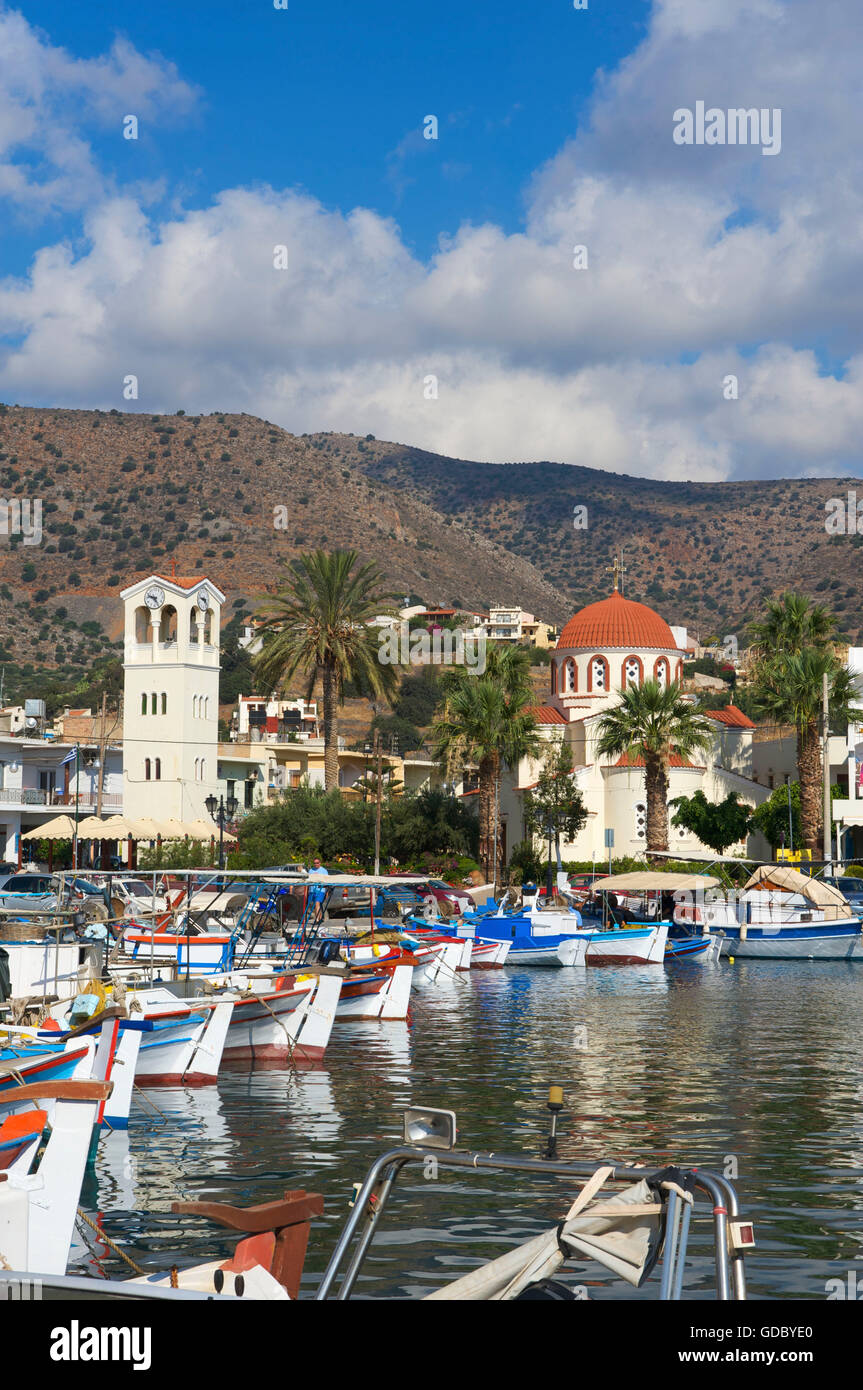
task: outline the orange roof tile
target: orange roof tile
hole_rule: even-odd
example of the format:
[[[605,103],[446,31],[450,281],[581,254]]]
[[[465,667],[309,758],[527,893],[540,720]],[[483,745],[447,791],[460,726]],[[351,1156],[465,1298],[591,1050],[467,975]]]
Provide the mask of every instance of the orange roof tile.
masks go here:
[[[633,759],[628,753],[624,753],[618,760],[615,766],[620,767],[645,767],[645,762],[644,757],[640,755]],[[669,757],[668,762],[670,767],[685,768],[695,768],[699,766],[685,759],[678,753],[671,753]]]
[[[746,728],[756,728],[754,722],[733,704],[729,705],[721,709],[706,710],[702,712],[708,717],[731,727]]]
[[[529,708],[527,712],[533,716],[538,724],[560,724],[564,725],[568,722],[561,713],[553,707],[546,705],[543,705]]]

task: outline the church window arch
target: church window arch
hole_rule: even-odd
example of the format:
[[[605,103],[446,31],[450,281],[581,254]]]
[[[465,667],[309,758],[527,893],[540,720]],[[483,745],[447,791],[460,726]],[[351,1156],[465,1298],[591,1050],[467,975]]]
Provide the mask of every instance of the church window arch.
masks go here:
[[[637,656],[631,654],[623,661],[621,675],[621,684],[624,689],[632,685],[640,686],[643,680],[643,667],[641,659]]]
[[[566,662],[564,668],[564,689],[565,693],[573,693],[577,691],[577,670],[574,658],[569,658]]]
[[[167,715],[167,693],[162,691],[161,696],[161,711],[162,715]]]
[[[156,692],[151,692],[151,704],[150,713],[154,716],[157,712],[157,696]]]
[[[551,683],[551,694],[554,695],[557,693],[557,664],[553,660],[551,663],[551,671],[550,675]]]
[[[151,780],[151,762],[150,758],[145,758],[145,780]]]
[[[607,658],[598,654],[590,659],[588,670],[588,692],[607,692],[609,688],[609,674]]]
[[[669,664],[667,658],[663,657],[658,657],[655,663],[654,670],[654,677],[661,689],[665,689],[669,683]]]
[[[143,692],[141,698],[141,712],[142,716],[146,716],[148,706],[147,693]]]

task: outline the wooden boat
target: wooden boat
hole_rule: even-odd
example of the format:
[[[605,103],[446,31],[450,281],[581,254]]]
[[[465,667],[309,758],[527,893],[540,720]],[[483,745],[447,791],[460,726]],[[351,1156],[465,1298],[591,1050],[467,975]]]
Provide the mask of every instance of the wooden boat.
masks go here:
[[[674,911],[675,923],[708,931],[720,940],[721,955],[744,959],[808,959],[863,960],[863,923],[836,888],[786,865],[762,865],[750,876],[740,894],[722,893],[678,903]]]
[[[48,1275],[65,1273],[85,1169],[100,1109],[111,1090],[110,1080],[65,1080],[36,1081],[0,1093],[0,1145],[0,1168],[14,1165],[14,1171],[0,1187],[0,1263],[7,1269]],[[35,1176],[29,1173],[38,1148],[47,1132],[47,1142]],[[6,1129],[7,1119],[16,1117],[18,1121]],[[34,1102],[44,1103],[36,1111],[30,1109]]]

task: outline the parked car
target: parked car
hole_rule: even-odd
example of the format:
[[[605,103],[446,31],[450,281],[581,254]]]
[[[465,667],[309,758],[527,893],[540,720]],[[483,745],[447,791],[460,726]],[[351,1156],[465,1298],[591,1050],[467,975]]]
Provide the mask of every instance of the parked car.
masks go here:
[[[126,916],[134,916],[138,914],[149,915],[166,912],[168,907],[167,900],[158,890],[154,896],[152,882],[132,877],[114,876],[110,882],[110,896],[112,904],[121,903]]]
[[[392,887],[380,887],[375,890],[375,916],[382,918],[400,918],[409,913],[421,912],[423,905],[423,895],[410,887],[394,886]],[[369,917],[368,890],[365,890],[364,898],[355,910],[357,917]]]
[[[327,907],[328,916],[333,917],[358,915],[364,909],[368,914],[369,904],[369,887],[362,885],[335,886],[332,892]],[[326,887],[326,878],[321,877],[316,882]]]
[[[94,893],[92,885],[88,885],[88,892],[77,886],[82,880],[62,879],[54,875],[26,873],[20,873],[8,877],[0,885],[0,906],[7,908],[21,908],[51,911],[58,907],[83,911],[87,917],[103,915],[104,901],[100,893]]]
[[[594,890],[594,885],[604,878],[608,877],[608,873],[586,873],[571,875],[569,879],[569,885],[570,891],[577,900],[584,901],[588,898],[593,896]]]
[[[436,898],[438,902],[446,901],[459,913],[476,910],[476,902],[467,889],[450,884],[442,880],[430,879],[426,884],[418,886],[417,890],[423,899],[430,894]]]

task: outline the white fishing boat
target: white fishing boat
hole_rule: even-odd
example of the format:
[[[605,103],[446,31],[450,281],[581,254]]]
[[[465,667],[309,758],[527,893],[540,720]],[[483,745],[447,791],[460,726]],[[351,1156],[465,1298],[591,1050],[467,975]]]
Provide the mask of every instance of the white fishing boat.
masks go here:
[[[750,876],[740,893],[723,892],[685,898],[674,907],[674,922],[709,931],[721,940],[721,955],[744,959],[806,959],[863,960],[863,923],[836,888],[786,865],[762,865]]]

